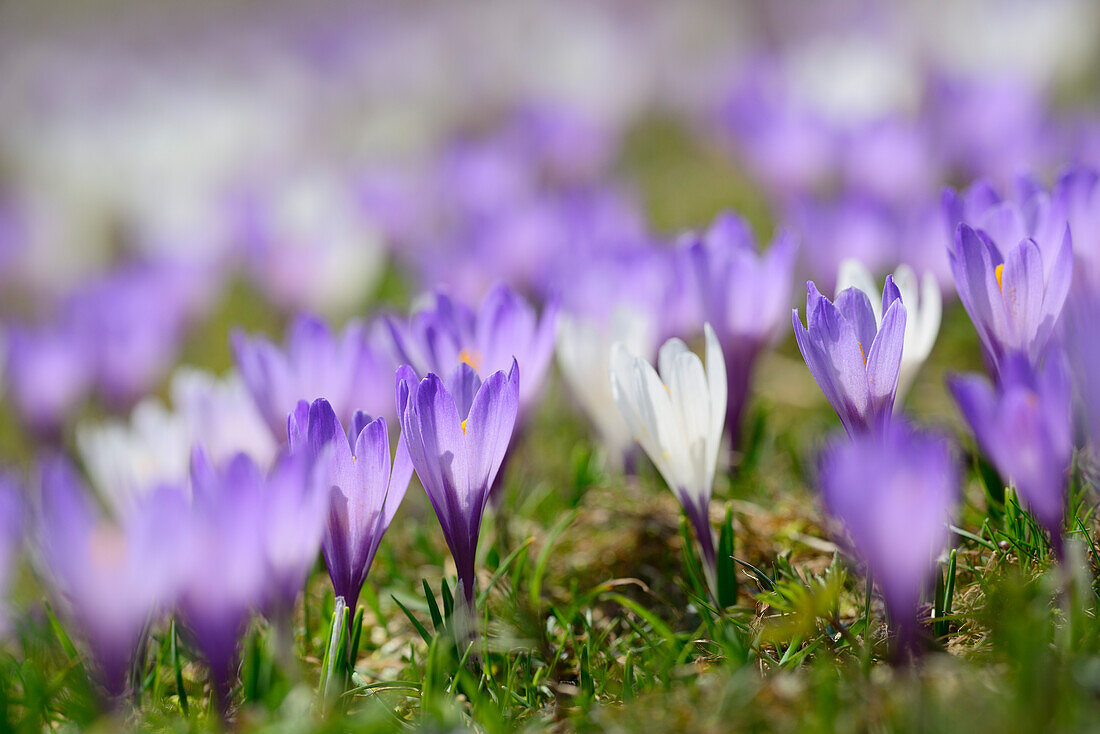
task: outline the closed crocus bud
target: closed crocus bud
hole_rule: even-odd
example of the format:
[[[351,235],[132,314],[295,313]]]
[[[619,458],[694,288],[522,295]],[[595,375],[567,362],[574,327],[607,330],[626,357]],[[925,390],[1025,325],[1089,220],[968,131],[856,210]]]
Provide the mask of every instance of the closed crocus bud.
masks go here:
[[[892,276],[906,310],[906,321],[900,370],[895,402],[895,409],[911,385],[916,374],[931,352],[937,338],[942,316],[942,298],[938,284],[933,274],[926,272],[919,282],[915,272],[907,265],[898,265]],[[880,292],[870,272],[859,260],[847,259],[841,263],[837,278],[837,295],[853,286],[866,294],[874,312],[876,324],[881,329],[883,313],[877,296]]]
[[[624,460],[634,443],[633,434],[616,405],[609,376],[610,361],[613,343],[623,343],[631,354],[650,355],[654,348],[654,325],[644,313],[626,307],[617,309],[605,324],[596,318],[588,318],[562,313],[559,320],[557,355],[561,373],[589,419],[594,425],[613,462]]]
[[[474,612],[476,582],[475,561],[481,522],[491,487],[507,451],[515,425],[519,403],[519,369],[514,359],[510,370],[493,372],[483,382],[475,370],[464,362],[452,371],[446,383],[433,372],[419,382],[411,367],[401,366],[396,377],[397,404],[403,434],[412,464],[430,500],[457,568],[459,583],[459,596],[469,614]]]
[[[822,296],[812,282],[807,283],[807,326],[803,326],[796,308],[792,316],[797,343],[810,371],[850,435],[881,428],[892,413],[902,358],[906,320],[906,310],[892,276],[887,276],[882,295],[882,322],[878,325],[869,297],[862,291],[854,287],[841,292],[834,303]]]
[[[918,628],[917,609],[922,593],[931,584],[935,558],[948,542],[950,517],[959,494],[957,461],[948,442],[935,434],[918,431],[899,419],[891,419],[881,432],[860,434],[849,439],[836,439],[820,456],[819,480],[826,511],[841,524],[852,553],[863,562],[881,591],[902,651],[912,648]]]
[[[616,344],[612,349],[610,375],[613,395],[621,413],[632,433],[681,503],[696,532],[712,592],[716,593],[716,552],[713,533],[709,520],[709,508],[726,410],[726,374],[720,345],[713,329],[705,324],[706,366],[680,339],[670,339],[660,348],[657,370],[644,358],[631,354],[624,344]]]
[[[316,464],[326,490],[327,522],[322,549],[336,597],[343,597],[349,609],[354,611],[362,587],[381,541],[406,493],[413,470],[403,436],[398,442],[395,456],[391,459],[386,421],[381,418],[372,420],[363,413],[357,413],[346,434],[327,400],[319,399],[307,406],[303,401],[289,419],[288,431],[292,451],[303,454]]]
[[[1011,244],[996,243],[986,232],[961,224],[957,230],[954,250],[949,253],[957,291],[979,335],[989,364],[999,374],[1002,370],[1003,363],[1020,353],[1034,366],[1040,363],[1066,300],[1072,278],[1073,254],[1070,233],[1067,227],[1052,262],[1046,261],[1035,240],[1027,238]]]
[[[949,386],[982,451],[988,456],[1004,478],[1012,483],[1037,520],[1051,535],[1053,546],[1059,557],[1062,552],[1062,528],[1065,511],[1067,474],[1073,454],[1072,391],[1063,356],[1060,352],[1051,352],[1039,370],[1034,369],[1021,354],[1003,363],[999,384],[993,385],[979,375],[954,376],[949,381]]]

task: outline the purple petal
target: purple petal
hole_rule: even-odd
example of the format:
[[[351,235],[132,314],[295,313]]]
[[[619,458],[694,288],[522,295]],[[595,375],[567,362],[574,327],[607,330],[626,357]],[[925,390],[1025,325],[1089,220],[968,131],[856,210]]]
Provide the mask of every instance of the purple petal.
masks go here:
[[[1032,239],[1024,239],[1019,245],[1008,252],[1008,258],[1004,265],[1001,281],[1002,293],[1012,330],[1015,336],[1013,347],[1024,348],[1030,336],[1037,333],[1042,314],[1043,292],[1044,288],[1042,259],[1037,245]]]
[[[867,376],[871,397],[887,415],[892,408],[899,377],[903,349],[906,319],[906,309],[900,299],[895,299],[884,315],[881,327],[871,347],[867,361]]]
[[[836,297],[835,306],[854,329],[856,338],[863,350],[869,350],[878,328],[870,301],[867,294],[854,286],[845,290]]]
[[[495,478],[511,439],[518,409],[519,383],[519,372],[517,363],[513,360],[512,368],[507,375],[499,371],[490,376],[476,396],[465,427],[467,445],[469,449],[471,488],[487,493]]]
[[[463,421],[469,414],[470,408],[482,382],[476,370],[465,362],[460,362],[449,375],[446,386],[448,391],[454,399],[459,416]]]

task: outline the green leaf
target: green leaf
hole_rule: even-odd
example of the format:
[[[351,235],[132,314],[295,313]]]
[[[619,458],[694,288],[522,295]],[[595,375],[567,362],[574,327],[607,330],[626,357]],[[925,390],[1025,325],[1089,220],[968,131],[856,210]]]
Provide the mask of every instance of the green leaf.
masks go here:
[[[184,716],[189,716],[189,707],[187,694],[184,685],[181,665],[178,647],[178,637],[176,627],[176,620],[173,618],[170,624],[170,631],[171,647],[170,652],[171,662],[173,667],[177,693],[179,699],[181,710]]]
[[[395,596],[391,595],[392,599],[399,607],[412,624],[425,643],[431,644],[433,637],[427,630],[405,606]]]
[[[529,590],[529,595],[532,605],[538,607],[541,601],[541,591],[543,578],[554,546],[559,536],[578,516],[580,510],[574,509],[559,520],[551,530],[545,543],[539,553],[531,579]]]
[[[424,592],[428,607],[428,609],[434,628],[437,633],[443,628],[443,620],[433,593],[427,580],[425,578],[422,582]]]
[[[726,608],[736,605],[737,601],[738,585],[736,575],[737,566],[733,558],[734,548],[734,534],[732,509],[727,507],[726,517],[720,529],[717,553],[717,592],[719,607]]]

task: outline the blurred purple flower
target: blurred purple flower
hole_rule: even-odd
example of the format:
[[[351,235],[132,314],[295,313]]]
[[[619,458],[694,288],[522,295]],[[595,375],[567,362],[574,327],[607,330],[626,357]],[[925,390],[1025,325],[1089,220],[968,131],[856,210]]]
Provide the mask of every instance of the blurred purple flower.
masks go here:
[[[521,412],[528,412],[540,397],[544,376],[553,355],[556,330],[557,304],[553,301],[545,307],[540,319],[530,304],[505,284],[497,284],[482,301],[477,312],[439,292],[434,294],[434,304],[430,309],[416,312],[406,321],[391,317],[386,319],[399,361],[412,367],[418,375],[449,374],[461,363],[468,365],[479,375],[507,370],[514,359],[523,371],[523,381],[519,396]]]
[[[165,555],[172,547],[166,535],[169,506],[182,507],[182,495],[168,487],[151,495],[149,501],[118,525],[104,518],[89,500],[89,494],[71,465],[61,458],[51,458],[41,465],[41,496],[39,542],[50,579],[67,604],[68,611],[83,636],[94,661],[97,677],[111,697],[123,694],[130,662],[138,649],[145,628],[169,599],[173,579],[160,572],[166,569]]]
[[[6,596],[17,553],[22,541],[24,526],[25,505],[18,481],[12,474],[0,473],[0,638],[7,630],[7,613]]]
[[[1035,365],[1041,360],[1050,337],[1059,318],[1069,290],[1073,265],[1072,242],[1067,228],[1054,262],[1046,264],[1036,241],[1027,237],[1003,252],[986,232],[961,223],[956,234],[956,245],[950,256],[959,297],[975,325],[991,368],[1000,373],[1005,360],[1014,354],[1022,354]]]
[[[714,328],[722,348],[726,366],[727,386],[726,422],[734,449],[739,445],[741,420],[756,360],[762,348],[776,336],[790,302],[791,283],[797,246],[791,233],[780,234],[765,253],[758,253],[748,224],[737,215],[726,213],[718,216],[704,236],[693,237],[690,250],[705,318]]]
[[[892,276],[888,276],[883,289],[881,326],[877,326],[874,311],[867,295],[855,287],[838,294],[835,304],[820,294],[812,281],[807,283],[807,327],[803,326],[796,308],[791,314],[797,343],[810,371],[850,435],[883,427],[891,414],[899,378],[906,319],[906,310]]]
[[[1066,221],[1073,235],[1075,268],[1083,276],[1079,285],[1094,290],[1100,288],[1100,174],[1093,168],[1079,166],[1069,168],[1059,177],[1050,195],[1050,219],[1053,225]]]
[[[495,371],[483,382],[472,367],[464,363],[457,365],[445,384],[437,374],[429,373],[420,383],[410,366],[402,366],[397,373],[397,403],[403,434],[413,466],[433,506],[457,569],[460,593],[470,613],[474,608],[476,578],[474,566],[481,521],[489,493],[509,445],[519,409],[520,380],[518,363],[513,358],[509,372]]]
[[[413,470],[403,436],[398,442],[395,456],[391,461],[387,424],[384,418],[372,420],[362,412],[357,412],[347,434],[326,399],[317,399],[310,405],[303,400],[287,421],[291,450],[302,453],[318,464],[326,487],[327,526],[323,543],[323,552],[336,597],[343,597],[348,607],[354,611],[362,587],[381,541],[406,493]]]
[[[982,451],[989,457],[1003,477],[1012,483],[1042,526],[1050,532],[1055,551],[1061,556],[1061,531],[1065,509],[1067,472],[1071,462],[1073,449],[1072,398],[1070,381],[1061,352],[1050,352],[1040,370],[1033,369],[1020,354],[1006,361],[1001,371],[999,384],[993,385],[978,375],[962,375],[949,378],[949,386]]]
[[[324,322],[312,316],[300,315],[288,327],[285,347],[280,348],[264,337],[251,337],[240,331],[234,332],[232,340],[239,372],[260,411],[279,442],[286,441],[287,416],[295,410],[300,400],[311,401],[321,396],[328,400],[342,421],[350,421],[355,411],[361,408],[389,415],[392,409],[387,387],[393,366],[362,325],[356,322],[349,323],[341,333],[336,333]]]
[[[903,421],[890,420],[881,434],[866,434],[834,441],[821,456],[819,467],[820,486],[827,511],[843,525],[855,556],[867,564],[869,572],[880,588],[903,649],[911,645],[917,629],[917,608],[921,595],[932,579],[934,559],[948,541],[948,524],[959,494],[957,461],[946,439],[931,433],[918,431]]]
[[[1094,286],[1082,284],[1080,276],[1076,282],[1067,303],[1063,339],[1075,391],[1075,404],[1081,412],[1094,451],[1100,447],[1100,293]]]
[[[11,398],[21,418],[31,430],[42,436],[56,437],[66,419],[87,395],[94,379],[92,360],[85,340],[71,328],[53,325],[38,327],[12,327],[7,336],[7,360],[5,372]]]

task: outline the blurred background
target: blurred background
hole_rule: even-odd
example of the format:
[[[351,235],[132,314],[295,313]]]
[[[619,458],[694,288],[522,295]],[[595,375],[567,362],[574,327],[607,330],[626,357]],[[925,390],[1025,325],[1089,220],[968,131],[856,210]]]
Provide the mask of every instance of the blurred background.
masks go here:
[[[220,370],[232,364],[226,334],[232,323],[275,333],[290,314],[307,310],[340,321],[381,307],[406,308],[417,293],[441,287],[471,302],[502,280],[537,300],[557,296],[570,311],[598,310],[607,293],[661,312],[666,334],[698,330],[675,255],[677,237],[729,207],[746,215],[766,243],[776,227],[792,227],[801,241],[799,274],[830,286],[841,258],[856,255],[881,274],[904,262],[933,273],[950,289],[944,249],[948,234],[938,207],[940,187],[984,177],[1007,189],[1026,173],[1047,181],[1067,162],[1100,164],[1100,121],[1095,104],[1100,8],[1088,0],[925,2],[487,2],[83,2],[0,4],[0,286],[9,394],[24,423],[48,435],[87,399],[111,412],[126,412],[141,396],[163,389],[170,368],[181,360]],[[628,279],[622,265],[655,252],[672,254]]]

